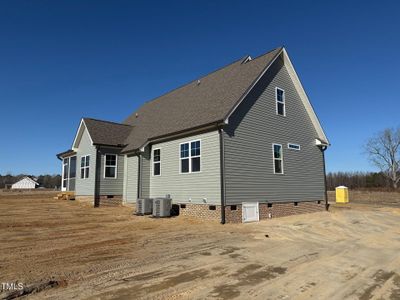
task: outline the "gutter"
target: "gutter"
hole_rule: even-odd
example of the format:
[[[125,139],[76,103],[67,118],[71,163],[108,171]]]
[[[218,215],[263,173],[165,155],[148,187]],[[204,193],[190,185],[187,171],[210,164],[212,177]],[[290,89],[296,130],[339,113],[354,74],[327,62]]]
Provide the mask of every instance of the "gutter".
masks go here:
[[[97,143],[93,143],[94,146],[100,146],[114,148],[123,148],[127,145],[123,144],[116,144],[118,145],[112,144],[114,145],[109,144]]]
[[[224,134],[223,136],[224,131],[221,127],[220,129],[218,129],[219,134],[220,148],[220,175],[221,195],[221,224],[225,224],[226,222],[225,207],[226,202],[225,195],[225,177],[224,148]]]
[[[129,154],[137,152],[143,152],[143,150],[147,145],[162,142],[173,139],[182,138],[180,137],[188,136],[199,133],[199,132],[213,130],[218,129],[218,126],[224,125],[224,124],[223,120],[219,120],[213,122],[194,127],[187,129],[166,134],[158,136],[155,136],[147,139],[146,142],[139,147],[128,150],[123,150],[122,149],[121,154]]]
[[[66,151],[56,154],[56,156],[59,160],[63,160],[65,158],[70,157],[76,155],[76,151],[71,150],[67,150],[69,151]]]

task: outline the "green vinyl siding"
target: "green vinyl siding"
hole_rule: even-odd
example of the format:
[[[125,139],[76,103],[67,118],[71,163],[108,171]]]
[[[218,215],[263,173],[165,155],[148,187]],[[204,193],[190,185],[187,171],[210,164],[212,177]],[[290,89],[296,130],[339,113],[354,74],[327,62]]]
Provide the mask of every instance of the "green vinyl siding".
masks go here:
[[[150,182],[150,197],[165,197],[165,195],[170,194],[174,202],[189,203],[204,203],[205,198],[206,203],[221,204],[220,187],[220,157],[219,136],[218,131],[214,131],[156,144],[152,146],[152,149],[160,149],[161,163],[161,176],[153,176],[152,169],[152,159],[148,160],[147,174],[149,174]],[[201,140],[201,168],[200,172],[186,173],[180,173],[180,144],[197,140]]]
[[[135,203],[137,198],[138,188],[138,156],[126,156],[126,172],[125,177],[126,175],[126,179],[125,194],[126,192],[125,201],[128,203]]]
[[[324,192],[323,155],[314,142],[318,135],[287,71],[281,60],[277,60],[229,119],[229,124],[224,135],[225,146],[226,204],[235,204],[243,202],[270,202],[324,200]],[[273,143],[282,145],[283,163],[283,174],[274,174],[273,155]],[[277,115],[276,110],[275,91],[276,87],[282,88],[285,92],[285,104],[286,116]],[[288,149],[288,143],[294,143],[302,146],[299,151]]]
[[[77,163],[76,173],[75,188],[75,192],[77,196],[94,196],[95,186],[95,181],[96,159],[96,150],[91,141],[90,137],[86,128],[85,128],[80,139],[78,147],[76,151]],[[87,155],[91,156],[90,157],[89,174],[89,178],[81,178],[81,158]]]
[[[111,148],[101,147],[100,150],[101,159],[100,160],[100,169],[100,195],[114,195],[114,196],[123,194],[123,190],[124,168],[124,155],[119,155],[120,150],[115,148]],[[106,154],[113,154],[117,155],[117,163],[116,178],[106,178],[104,173],[104,169],[105,157]]]

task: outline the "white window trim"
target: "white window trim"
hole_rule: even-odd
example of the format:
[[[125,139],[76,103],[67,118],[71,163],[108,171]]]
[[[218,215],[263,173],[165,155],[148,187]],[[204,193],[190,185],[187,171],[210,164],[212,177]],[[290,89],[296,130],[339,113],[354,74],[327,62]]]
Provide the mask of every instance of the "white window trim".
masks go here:
[[[157,177],[161,176],[162,172],[161,167],[161,159],[162,161],[161,155],[162,151],[161,148],[154,148],[153,150],[152,148],[151,159],[151,173],[153,177]],[[155,162],[154,159],[154,151],[156,150],[160,150],[160,160],[159,162]],[[160,173],[159,175],[155,175],[154,172],[154,165],[155,163],[159,163],[160,165]]]
[[[277,87],[275,87],[275,93],[276,111],[276,115],[286,117],[286,103],[285,90],[281,88]],[[281,103],[283,103],[283,115],[279,114],[278,111],[278,102]],[[284,91],[283,92],[283,101],[278,101],[278,90]]]
[[[196,140],[186,141],[179,144],[178,152],[179,162],[179,174],[184,174],[182,175],[191,174],[196,174],[201,173],[203,169],[201,156],[202,152],[202,140],[200,139],[194,139]],[[191,156],[191,144],[192,142],[196,142],[199,141],[200,143],[200,155]],[[192,158],[195,158],[198,157],[200,158],[200,171],[198,171],[192,172]],[[184,158],[181,158],[181,145],[183,144],[189,144],[189,156]],[[181,169],[182,161],[184,159],[189,159],[189,172],[181,172],[182,167]]]
[[[69,168],[68,166],[67,174],[67,178],[65,178],[64,174],[65,170],[64,170],[67,165],[69,165],[69,158],[63,158],[62,165],[62,174],[61,189],[62,191],[66,191],[68,188],[69,183],[68,182],[69,172]],[[64,188],[64,181],[66,181],[66,185]],[[68,160],[68,162],[66,163],[63,161]]]
[[[288,144],[287,143],[288,149],[296,151],[300,151],[301,149],[301,148],[300,144],[293,143],[289,143]],[[294,146],[299,148],[293,148],[290,146]]]
[[[103,172],[103,178],[106,179],[117,179],[118,165],[118,155],[113,153],[105,153],[103,156],[104,165]],[[112,155],[116,157],[116,166],[106,165],[106,156],[108,155]],[[113,177],[106,177],[106,167],[115,167],[115,176]]]
[[[90,176],[90,159],[89,160],[89,166],[86,166],[86,159],[87,157],[91,158],[90,157],[90,155],[82,155],[80,158],[79,165],[80,163],[80,169],[79,169],[80,171],[79,178],[82,179],[88,179]],[[89,170],[89,175],[87,178],[86,175],[86,171],[84,171],[84,177],[82,178],[81,173],[82,175],[82,169],[86,169],[87,167]],[[85,158],[85,166],[82,167],[82,158]]]
[[[283,148],[281,144],[273,143],[272,146],[272,150],[273,166],[273,170],[274,174],[281,175],[285,174],[284,173],[284,163]],[[274,155],[274,145],[282,147],[281,148],[281,158],[275,158]],[[281,160],[281,166],[282,172],[280,173],[276,173],[275,170],[275,160]]]
[[[62,159],[62,179],[61,183],[62,183],[61,187],[62,191],[70,190],[70,183],[71,179],[75,179],[77,175],[77,168],[76,170],[77,162],[77,156],[75,155]],[[70,175],[71,169],[71,161],[74,157],[76,158],[75,165],[75,177],[71,177]],[[68,166],[67,173],[67,177],[64,176],[64,169],[67,164]],[[67,183],[65,188],[63,185],[64,185],[64,181],[68,182]],[[63,162],[67,159],[67,163]]]

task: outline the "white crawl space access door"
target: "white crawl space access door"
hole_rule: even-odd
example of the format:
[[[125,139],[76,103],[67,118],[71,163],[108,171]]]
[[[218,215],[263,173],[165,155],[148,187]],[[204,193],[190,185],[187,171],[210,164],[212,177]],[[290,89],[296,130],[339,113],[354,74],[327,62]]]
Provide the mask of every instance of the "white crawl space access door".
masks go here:
[[[251,222],[259,221],[259,203],[257,202],[252,203],[248,202],[244,202],[243,204],[242,202],[242,223]]]

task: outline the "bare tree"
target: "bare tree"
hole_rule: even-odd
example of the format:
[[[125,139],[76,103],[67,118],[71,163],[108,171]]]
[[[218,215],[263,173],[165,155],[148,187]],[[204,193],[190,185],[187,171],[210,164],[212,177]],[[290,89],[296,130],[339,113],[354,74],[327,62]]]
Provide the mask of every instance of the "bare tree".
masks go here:
[[[392,181],[393,188],[397,189],[400,178],[400,127],[396,129],[386,129],[378,134],[372,138],[366,143],[365,148],[367,154],[370,160],[375,166],[379,168],[384,175]]]

